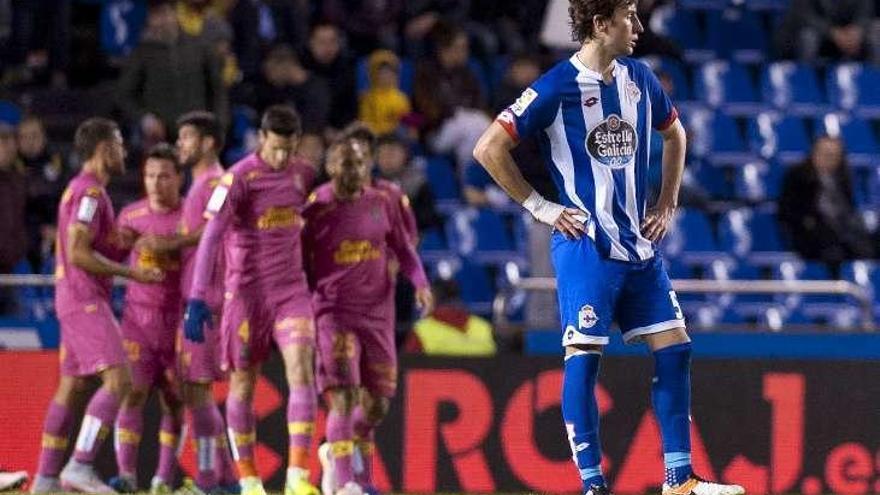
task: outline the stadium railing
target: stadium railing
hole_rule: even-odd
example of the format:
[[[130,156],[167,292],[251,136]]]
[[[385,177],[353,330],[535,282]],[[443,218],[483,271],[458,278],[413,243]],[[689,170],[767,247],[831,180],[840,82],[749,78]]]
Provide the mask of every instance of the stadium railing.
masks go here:
[[[841,280],[803,280],[799,281],[787,280],[721,280],[675,279],[671,283],[677,293],[714,294],[789,294],[812,295],[835,295],[850,296],[858,302],[861,314],[861,328],[865,331],[876,331],[872,295],[867,289],[852,282]],[[517,280],[511,280],[508,288],[497,293],[493,301],[493,322],[498,329],[510,328],[510,323],[507,317],[508,302],[516,291],[556,291],[556,280],[551,277],[525,277]]]

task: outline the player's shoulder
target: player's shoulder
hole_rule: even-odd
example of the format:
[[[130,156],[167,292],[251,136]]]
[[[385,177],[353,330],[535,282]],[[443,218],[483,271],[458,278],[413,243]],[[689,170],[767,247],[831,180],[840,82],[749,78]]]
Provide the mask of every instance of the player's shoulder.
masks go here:
[[[637,80],[637,82],[645,79],[649,75],[653,74],[651,67],[644,61],[639,59],[628,57],[621,57],[616,59],[617,63],[627,69],[631,79]]]
[[[313,189],[309,195],[306,202],[306,209],[313,206],[325,205],[331,203],[333,200],[333,192],[331,183],[327,182]]]
[[[106,195],[106,191],[102,184],[92,175],[81,173],[72,179],[68,185],[68,189],[72,198],[88,196],[97,199],[103,199]]]
[[[389,194],[393,196],[399,196],[403,194],[403,192],[399,185],[392,181],[382,178],[374,178],[372,185],[373,188],[384,191]]]
[[[578,72],[577,68],[572,63],[570,58],[565,58],[554,65],[540,76],[530,87],[540,91],[541,90],[553,92],[558,91],[563,85],[567,84],[576,79]]]

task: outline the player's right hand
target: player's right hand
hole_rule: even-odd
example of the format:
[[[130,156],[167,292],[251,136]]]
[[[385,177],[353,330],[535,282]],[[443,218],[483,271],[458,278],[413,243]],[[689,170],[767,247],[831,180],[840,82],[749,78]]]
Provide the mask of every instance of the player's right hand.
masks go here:
[[[198,299],[189,299],[187,302],[184,317],[183,328],[185,338],[193,342],[204,342],[204,327],[213,328],[212,314],[205,301]]]
[[[157,283],[164,280],[164,273],[161,269],[154,267],[143,268],[141,267],[136,267],[130,271],[130,278],[138,282],[145,283]]]
[[[581,210],[576,208],[564,208],[552,225],[557,230],[564,234],[568,239],[580,239],[581,235],[587,233],[585,222],[589,215]]]

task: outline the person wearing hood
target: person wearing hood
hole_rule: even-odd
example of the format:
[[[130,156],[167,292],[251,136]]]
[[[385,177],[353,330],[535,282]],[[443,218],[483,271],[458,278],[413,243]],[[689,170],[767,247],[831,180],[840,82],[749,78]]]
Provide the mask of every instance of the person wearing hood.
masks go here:
[[[400,124],[402,118],[411,112],[411,105],[408,97],[399,87],[400,60],[394,53],[388,50],[377,50],[371,54],[368,60],[368,67],[371,87],[360,96],[359,119],[365,123],[373,133],[380,136],[394,132]]]

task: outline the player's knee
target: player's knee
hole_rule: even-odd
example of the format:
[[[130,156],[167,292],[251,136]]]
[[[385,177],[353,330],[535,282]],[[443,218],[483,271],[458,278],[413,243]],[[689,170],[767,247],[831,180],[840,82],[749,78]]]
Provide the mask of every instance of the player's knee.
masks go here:
[[[603,351],[603,346],[594,344],[570,344],[565,347],[565,355],[566,357],[577,354],[588,353],[597,353],[601,354]]]
[[[647,335],[643,338],[652,352],[654,352],[670,346],[687,343],[691,341],[685,329],[680,327],[675,329]]]
[[[296,344],[289,347],[285,355],[285,366],[288,382],[292,385],[307,385],[314,382],[314,351],[312,345],[304,345]]]
[[[53,398],[54,402],[67,406],[72,406],[77,402],[88,389],[88,384],[86,380],[78,377],[72,377],[66,376],[61,378],[55,395]]]
[[[349,415],[353,411],[357,401],[358,395],[356,390],[351,388],[335,388],[327,392],[328,401],[332,410],[343,415]]]
[[[139,408],[143,407],[147,400],[149,392],[148,390],[139,388],[132,388],[128,393],[123,401],[124,406],[128,408]]]
[[[373,425],[377,425],[382,422],[387,415],[390,409],[390,399],[386,397],[379,397],[374,399],[367,410],[367,421]]]
[[[132,388],[132,381],[130,373],[127,367],[122,367],[120,366],[107,369],[102,376],[105,389],[116,396],[121,398],[126,396]]]
[[[255,378],[250,371],[237,371],[232,374],[230,381],[230,394],[242,401],[249,402],[253,400],[255,385]]]
[[[183,387],[183,393],[186,404],[192,407],[197,408],[209,405],[213,398],[209,384],[195,383],[186,383]]]

